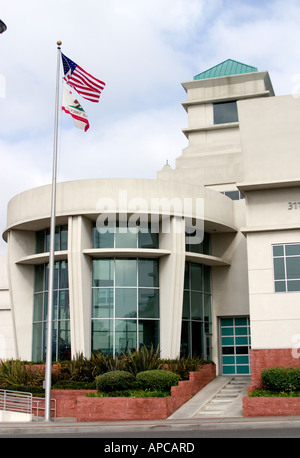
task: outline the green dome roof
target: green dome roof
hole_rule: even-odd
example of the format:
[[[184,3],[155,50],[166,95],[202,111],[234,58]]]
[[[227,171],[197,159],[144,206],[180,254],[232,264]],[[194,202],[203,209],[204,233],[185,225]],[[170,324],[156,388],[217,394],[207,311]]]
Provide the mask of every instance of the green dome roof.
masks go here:
[[[194,76],[194,80],[198,80],[226,76],[257,72],[258,68],[251,66],[229,59],[199,74]]]

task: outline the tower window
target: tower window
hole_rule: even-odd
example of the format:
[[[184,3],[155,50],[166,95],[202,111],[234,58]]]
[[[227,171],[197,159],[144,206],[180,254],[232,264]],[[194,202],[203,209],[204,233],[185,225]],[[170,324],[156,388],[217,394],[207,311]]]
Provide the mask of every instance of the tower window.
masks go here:
[[[213,104],[214,116],[214,124],[220,124],[238,122],[238,116],[237,105],[236,101],[231,102],[217,103]]]

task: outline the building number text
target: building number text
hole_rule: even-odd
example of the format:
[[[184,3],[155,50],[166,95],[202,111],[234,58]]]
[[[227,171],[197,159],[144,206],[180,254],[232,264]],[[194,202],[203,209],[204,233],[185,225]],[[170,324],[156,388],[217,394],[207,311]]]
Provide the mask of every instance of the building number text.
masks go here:
[[[300,209],[300,202],[289,202],[288,205],[288,210],[295,210]]]

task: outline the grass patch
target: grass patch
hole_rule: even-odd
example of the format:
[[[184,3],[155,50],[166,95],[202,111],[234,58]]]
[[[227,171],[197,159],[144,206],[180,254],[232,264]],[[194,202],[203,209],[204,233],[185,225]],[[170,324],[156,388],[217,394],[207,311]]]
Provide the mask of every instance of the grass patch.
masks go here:
[[[291,391],[287,392],[281,391],[277,391],[262,389],[257,389],[247,394],[249,395],[247,396],[254,397],[300,397],[300,391]]]
[[[89,397],[123,397],[144,398],[162,397],[166,397],[170,396],[170,391],[165,391],[153,390],[155,391],[147,390],[123,390],[121,391],[115,391],[108,393],[104,392],[92,393],[87,393],[86,396]]]

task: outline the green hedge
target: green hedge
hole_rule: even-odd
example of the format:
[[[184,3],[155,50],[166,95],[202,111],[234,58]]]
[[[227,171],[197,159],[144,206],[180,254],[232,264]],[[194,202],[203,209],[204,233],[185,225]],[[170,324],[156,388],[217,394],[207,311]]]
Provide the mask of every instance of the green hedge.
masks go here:
[[[3,388],[6,390],[17,391],[26,393],[30,393],[34,396],[39,397],[40,395],[44,395],[45,391],[42,386],[38,386],[20,385],[8,385]]]
[[[135,381],[135,377],[130,373],[125,371],[119,370],[111,371],[101,375],[97,376],[95,380],[97,390],[100,391],[107,392],[105,393],[116,391],[123,391],[131,388]]]
[[[165,370],[161,370],[157,369],[159,370],[154,370],[144,371],[137,374],[136,379],[140,384],[143,389],[149,389],[153,390],[166,391],[170,390],[171,386],[177,385],[179,380],[179,375],[170,371]]]
[[[300,397],[300,391],[291,391],[287,392],[281,391],[277,391],[261,389],[257,389],[247,394],[250,397]]]
[[[282,392],[299,391],[300,389],[300,367],[295,368],[293,367],[276,367],[268,369],[263,369],[261,373],[261,380],[264,388],[268,390],[275,391],[284,391]]]
[[[146,390],[134,389],[130,389],[132,390],[115,391],[108,393],[103,392],[91,393],[87,393],[86,396],[89,397],[125,397],[144,398],[163,397],[167,397],[169,396],[169,392],[155,390],[155,391]]]
[[[61,380],[52,385],[52,389],[67,390],[85,390],[96,389],[96,385],[95,382],[83,382],[68,380]]]
[[[98,392],[111,393],[116,391],[137,390],[145,390],[165,392],[169,392],[171,387],[178,384],[179,379],[179,375],[170,371],[162,370],[155,370],[143,371],[137,374],[136,377],[131,373],[124,371],[117,370],[115,371],[111,371],[96,377],[95,382]]]

